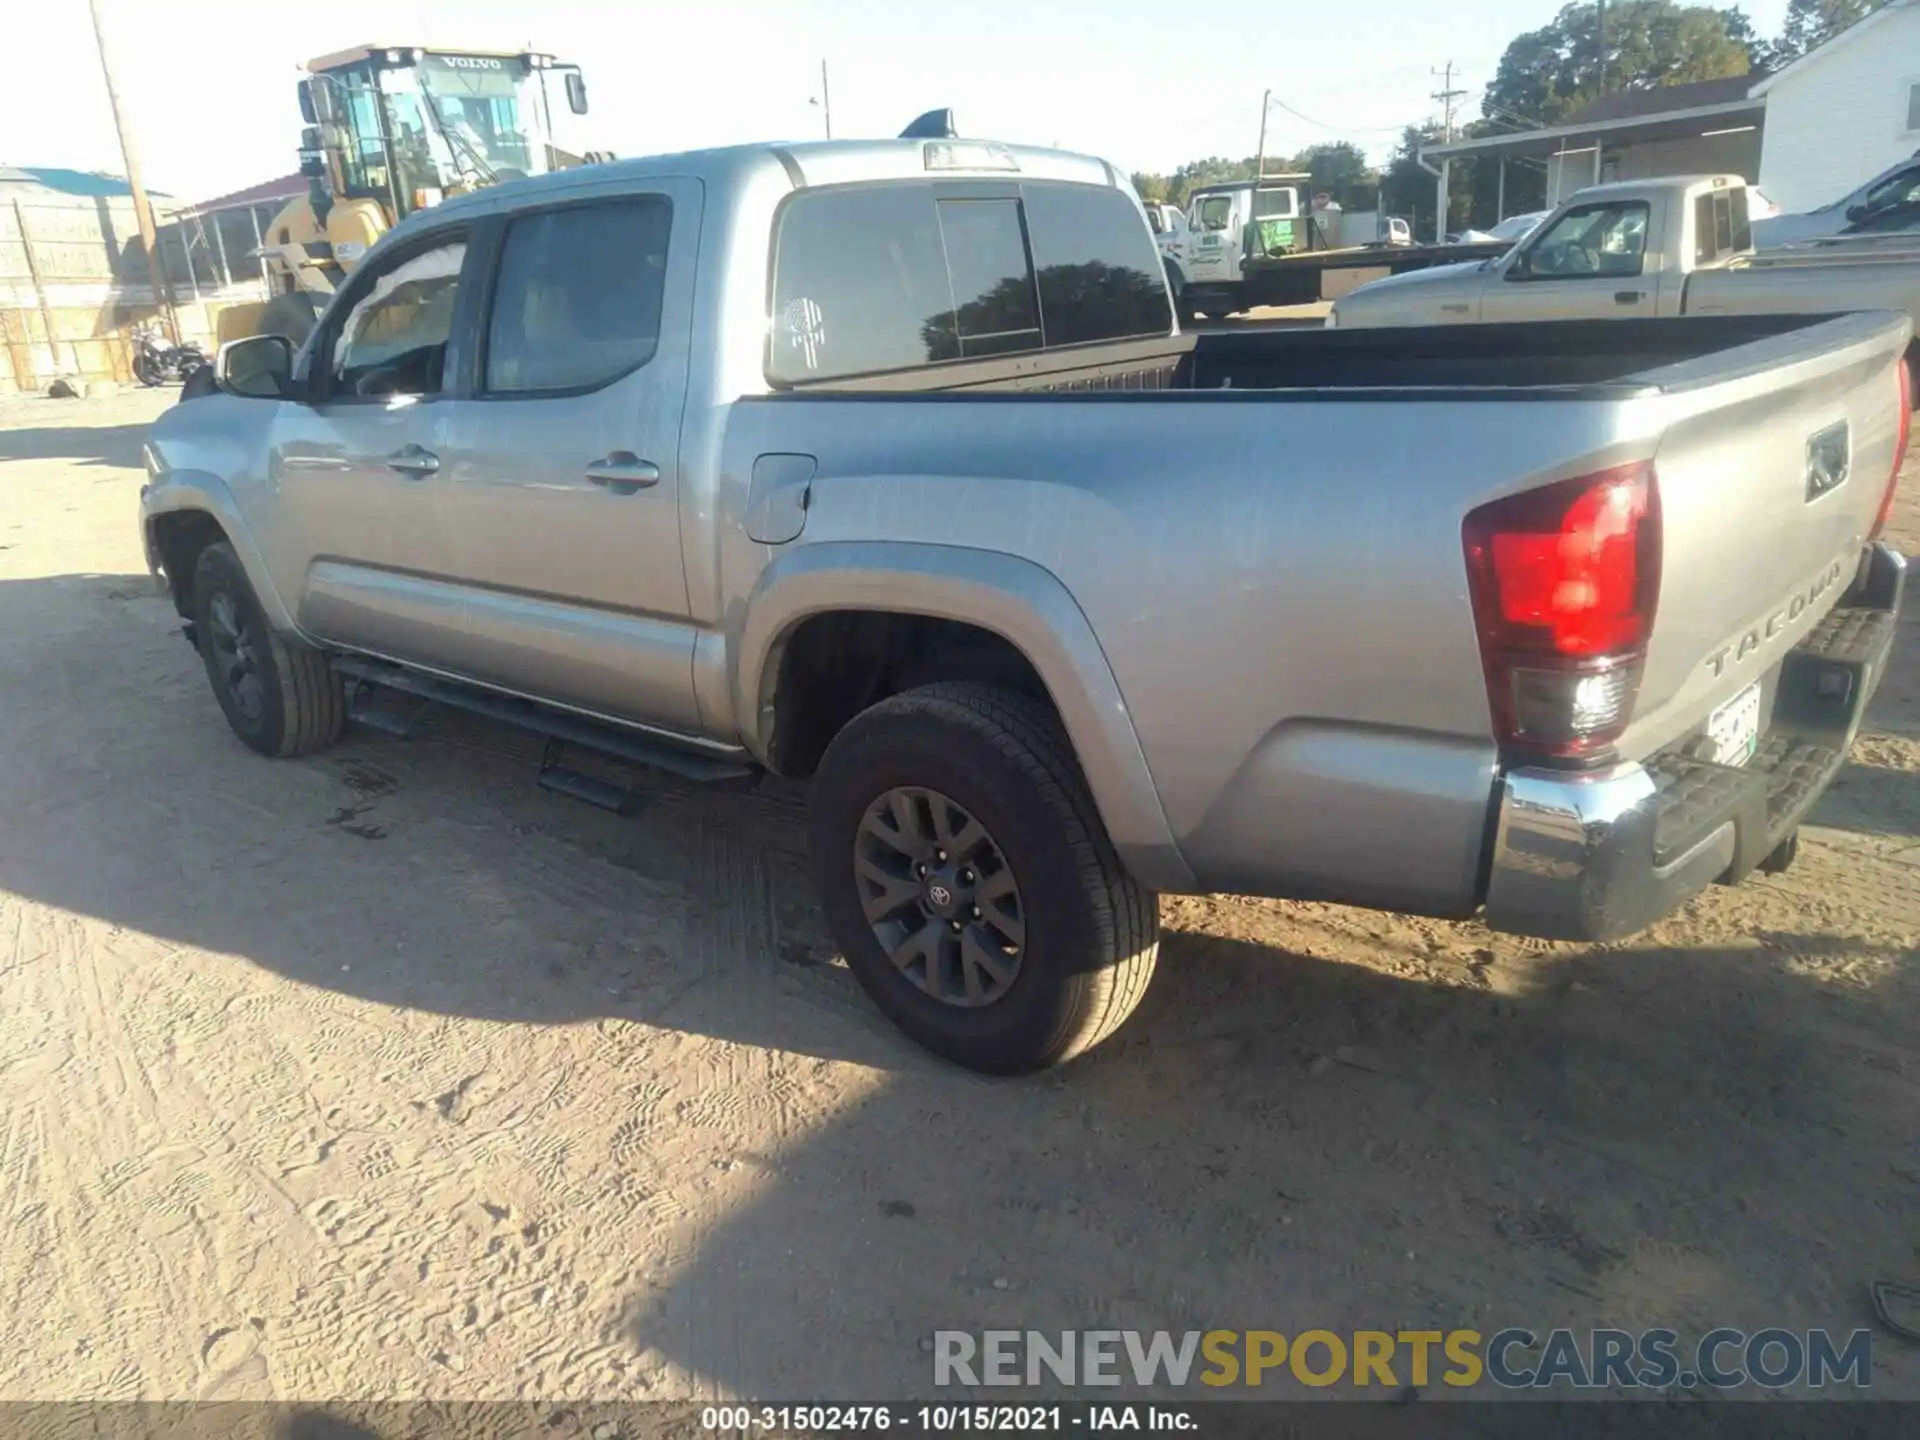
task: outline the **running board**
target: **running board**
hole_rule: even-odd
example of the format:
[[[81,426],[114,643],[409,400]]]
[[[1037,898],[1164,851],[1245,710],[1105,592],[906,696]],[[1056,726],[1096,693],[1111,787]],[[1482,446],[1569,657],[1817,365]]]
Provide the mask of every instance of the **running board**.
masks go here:
[[[759,776],[758,767],[730,757],[703,754],[531,701],[420,673],[390,663],[347,655],[335,661],[339,674],[362,685],[395,691],[511,724],[558,742],[638,765],[665,771],[695,782],[719,782]],[[599,779],[553,763],[558,748],[550,744],[542,768],[542,784],[586,800],[595,792],[594,804],[625,793]],[[384,724],[369,711],[365,717],[378,728],[393,730],[392,722]],[[393,733],[410,734],[414,727],[409,724]],[[354,718],[362,718],[362,707],[355,703]]]

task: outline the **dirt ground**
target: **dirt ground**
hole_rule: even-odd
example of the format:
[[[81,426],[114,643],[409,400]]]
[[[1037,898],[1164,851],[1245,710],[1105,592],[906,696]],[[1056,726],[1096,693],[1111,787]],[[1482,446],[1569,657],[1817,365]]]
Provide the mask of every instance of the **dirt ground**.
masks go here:
[[[924,1058],[875,1016],[836,960],[809,892],[800,790],[720,793],[663,782],[629,821],[539,791],[529,740],[453,719],[412,742],[356,729],[336,752],[303,763],[259,760],[230,736],[169,607],[149,587],[135,529],[141,435],[163,400],[139,393],[101,401],[0,400],[0,1274],[0,1398],[901,1398],[932,1393],[927,1338],[935,1328],[1446,1328],[1863,1326],[1869,1279],[1920,1274],[1920,604],[1855,758],[1787,875],[1711,893],[1633,943],[1601,950],[1519,942],[1473,925],[1224,897],[1167,901],[1160,977],[1130,1027],[1086,1061],[1035,1082],[989,1083]],[[1876,1336],[1875,1392],[1920,1398],[1920,1349]],[[1912,467],[1896,538],[1920,546],[1920,466]]]

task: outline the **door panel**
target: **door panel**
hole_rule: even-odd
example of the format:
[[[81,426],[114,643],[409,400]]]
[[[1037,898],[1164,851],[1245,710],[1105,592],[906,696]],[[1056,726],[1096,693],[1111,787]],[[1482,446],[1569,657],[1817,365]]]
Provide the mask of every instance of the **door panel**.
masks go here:
[[[1643,318],[1657,315],[1657,287],[1652,276],[1641,276],[1617,280],[1594,277],[1567,280],[1490,282],[1483,293],[1482,318],[1489,323],[1578,319]]]
[[[433,475],[392,469],[388,458],[414,447],[432,454],[440,440],[441,403],[396,403],[390,406],[288,406],[276,425],[270,463],[286,523],[283,533],[300,551],[284,557],[285,573],[295,578],[296,618],[302,629],[323,640],[431,663],[436,639],[459,632],[459,615],[443,613],[430,622],[387,609],[382,599],[400,600],[413,576],[446,574],[452,562],[439,519]],[[339,586],[345,580],[360,601],[343,605]],[[322,566],[334,572],[332,585],[316,585]]]
[[[285,524],[274,527],[275,570],[288,579],[298,624],[319,639],[433,665],[462,626],[458,612],[423,602],[413,592],[423,577],[445,576],[455,563],[440,516],[438,457],[444,431],[454,308],[468,252],[462,235],[416,247],[354,280],[356,298],[315,342],[310,364],[323,368],[314,404],[282,404],[270,442],[269,469]]]
[[[1657,276],[1646,273],[1645,252],[1650,228],[1650,207],[1642,200],[1591,203],[1568,210],[1548,227],[1531,238],[1484,290],[1480,316],[1487,322],[1651,317],[1658,313]]]
[[[693,635],[679,535],[679,431],[685,399],[701,195],[697,181],[668,179],[644,196],[631,193],[510,217],[502,241],[474,397],[448,404],[441,488],[455,577],[468,591],[463,672],[524,694],[670,728],[699,729],[691,681]]]

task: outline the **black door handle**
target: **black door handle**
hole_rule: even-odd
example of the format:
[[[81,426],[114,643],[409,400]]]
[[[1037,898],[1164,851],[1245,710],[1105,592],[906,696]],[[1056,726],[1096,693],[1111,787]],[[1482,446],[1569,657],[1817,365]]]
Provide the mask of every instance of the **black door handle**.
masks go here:
[[[1616,303],[1623,305],[1630,305],[1638,303],[1644,296],[1644,292],[1627,290],[1616,292],[1614,296]]]

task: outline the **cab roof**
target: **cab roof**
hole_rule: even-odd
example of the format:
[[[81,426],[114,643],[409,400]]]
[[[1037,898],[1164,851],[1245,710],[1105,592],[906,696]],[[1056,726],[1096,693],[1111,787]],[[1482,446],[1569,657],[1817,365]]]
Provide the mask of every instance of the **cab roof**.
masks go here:
[[[1126,181],[1110,163],[1095,157],[1060,150],[971,139],[862,139],[753,144],[616,160],[510,181],[450,198],[418,215],[437,216],[538,203],[539,193],[572,186],[584,179],[614,183],[670,176],[690,176],[715,185],[745,183],[755,172],[779,170],[795,191],[818,186],[922,179],[1013,181],[1042,180],[1125,189]],[[933,151],[954,156],[961,164],[934,164]],[[964,163],[991,159],[997,163]]]
[[[454,55],[507,60],[518,60],[537,51],[506,51],[494,49],[369,43],[354,46],[309,60],[304,67],[311,74],[360,63],[388,52],[410,53],[416,50],[431,54]]]
[[[1677,189],[1683,192],[1698,188],[1725,189],[1748,188],[1748,183],[1743,177],[1733,174],[1695,174],[1690,175],[1653,177],[1635,180],[1609,182],[1582,188],[1573,193],[1584,200],[1608,198],[1612,196],[1644,192],[1650,188]]]
[[[1190,197],[1210,193],[1220,193],[1253,188],[1256,183],[1252,178],[1217,182],[1194,187],[1189,193]],[[1309,181],[1312,177],[1310,172],[1294,173],[1270,173],[1259,178],[1258,183],[1262,187],[1280,185],[1289,185]]]

